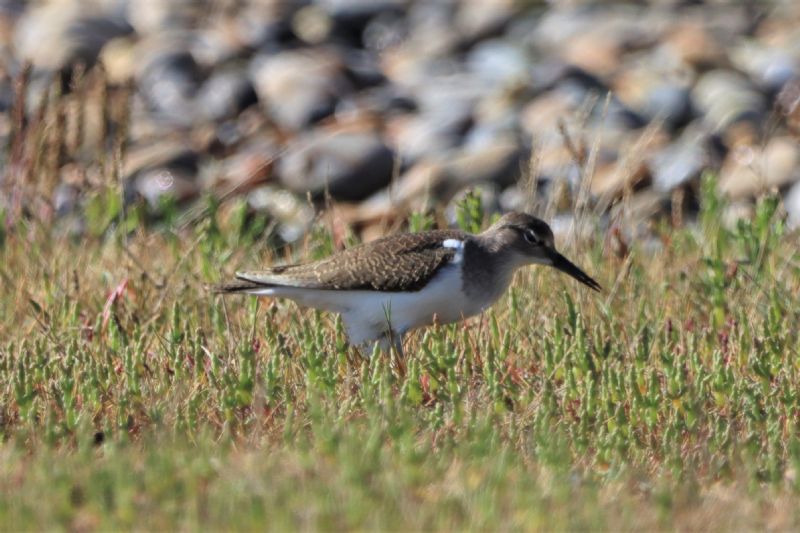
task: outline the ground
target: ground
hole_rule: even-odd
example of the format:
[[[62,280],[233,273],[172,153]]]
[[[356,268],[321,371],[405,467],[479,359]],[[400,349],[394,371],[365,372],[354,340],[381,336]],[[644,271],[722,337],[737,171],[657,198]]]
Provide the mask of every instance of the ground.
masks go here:
[[[205,287],[240,267],[324,255],[335,246],[325,227],[289,250],[278,252],[236,214],[226,217],[212,205],[194,226],[168,222],[146,229],[101,215],[91,238],[63,237],[46,225],[20,217],[0,233],[0,517],[4,529],[296,529],[707,529],[788,529],[800,526],[800,432],[800,335],[797,330],[800,289],[798,235],[784,232],[776,200],[761,199],[754,219],[726,229],[719,225],[721,204],[707,178],[699,221],[678,228],[655,222],[649,239],[614,247],[601,229],[565,252],[606,287],[599,295],[548,268],[530,268],[518,274],[511,290],[488,313],[464,323],[411,334],[402,363],[384,354],[360,354],[346,345],[342,325],[333,316],[300,309],[290,302],[213,296]],[[603,227],[588,214],[582,220]]]

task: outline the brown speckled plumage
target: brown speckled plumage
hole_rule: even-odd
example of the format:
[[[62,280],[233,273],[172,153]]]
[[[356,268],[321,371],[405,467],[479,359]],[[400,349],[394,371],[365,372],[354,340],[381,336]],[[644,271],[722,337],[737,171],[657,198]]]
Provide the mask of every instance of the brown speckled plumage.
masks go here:
[[[261,285],[287,285],[305,288],[339,290],[375,290],[388,292],[405,291],[418,291],[453,257],[455,250],[441,246],[445,239],[464,239],[470,236],[462,231],[448,230],[438,230],[420,233],[397,234],[351,248],[316,262],[304,264],[278,266],[255,272],[243,272],[238,275],[243,281],[220,287],[223,292],[235,292]]]

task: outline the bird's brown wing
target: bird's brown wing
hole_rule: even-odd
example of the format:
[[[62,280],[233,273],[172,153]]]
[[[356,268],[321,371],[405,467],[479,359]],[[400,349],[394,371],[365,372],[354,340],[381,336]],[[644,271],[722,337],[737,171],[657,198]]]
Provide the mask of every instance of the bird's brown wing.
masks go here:
[[[440,230],[421,233],[397,234],[352,248],[313,263],[272,267],[265,270],[236,273],[239,280],[264,286],[285,286],[320,289],[346,290],[417,291],[424,287],[436,273],[452,259],[455,253],[455,249],[442,246],[444,240],[451,239],[464,239],[467,235],[461,231]]]

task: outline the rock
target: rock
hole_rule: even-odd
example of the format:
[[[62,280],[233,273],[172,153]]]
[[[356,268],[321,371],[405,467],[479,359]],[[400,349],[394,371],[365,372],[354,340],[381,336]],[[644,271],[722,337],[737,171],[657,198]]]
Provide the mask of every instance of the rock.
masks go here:
[[[469,52],[466,58],[466,67],[477,76],[491,82],[496,85],[501,86],[520,80],[527,80],[530,76],[530,60],[519,46],[501,39],[495,39],[479,43]]]
[[[675,142],[661,149],[646,159],[655,189],[659,191],[669,191],[699,177],[702,171],[709,166],[711,149],[708,135],[697,129],[689,129]]]
[[[513,0],[494,0],[490,2],[460,2],[455,15],[454,22],[465,45],[469,45],[483,39],[499,35],[511,21],[521,6]]]
[[[123,17],[109,9],[88,9],[79,2],[69,1],[45,3],[26,12],[16,24],[14,38],[16,50],[21,58],[32,62],[37,69],[57,71],[80,62],[91,65],[95,62],[104,44],[113,39],[131,33],[132,29]]]
[[[328,13],[320,5],[312,4],[301,8],[294,14],[291,20],[291,26],[294,33],[301,39],[307,43],[314,45],[319,44],[325,41],[329,38],[334,25],[334,22]]]
[[[122,85],[127,83],[134,78],[136,67],[136,56],[135,52],[136,46],[134,39],[127,37],[122,37],[113,39],[104,45],[100,53],[99,61],[104,66],[107,78],[110,84]]]
[[[692,119],[692,106],[689,87],[678,83],[674,84],[667,83],[653,88],[643,102],[641,110],[650,120],[662,120],[673,129],[681,128]]]
[[[331,19],[335,26],[334,34],[343,39],[347,39],[354,44],[360,44],[363,31],[372,18],[387,13],[400,13],[403,7],[403,2],[399,0],[321,0],[316,3]]]
[[[614,79],[612,86],[615,94],[623,104],[643,114],[647,121],[660,120],[667,124],[670,128],[674,129],[684,126],[692,117],[692,105],[690,95],[690,87],[687,80],[683,79],[671,72],[653,68],[648,65],[625,70]],[[654,64],[657,58],[652,57]]]
[[[445,201],[451,198],[460,190],[466,187],[482,183],[492,183],[504,188],[518,181],[522,171],[522,164],[525,160],[525,154],[515,142],[501,140],[490,146],[468,152],[452,152],[443,158],[445,163],[441,170],[445,176],[435,190],[440,198]]]
[[[788,137],[774,137],[763,149],[756,146],[741,146],[731,151],[720,170],[719,187],[721,192],[734,199],[739,199],[755,195],[760,192],[775,188],[782,188],[800,179],[800,149],[795,139]]]
[[[390,12],[384,12],[372,18],[366,25],[362,34],[362,39],[365,49],[373,51],[380,52],[399,45],[408,37],[408,24],[406,18],[402,14]]]
[[[390,183],[395,168],[395,156],[391,149],[375,134],[367,132],[358,132],[330,133],[323,130],[317,130],[309,134],[296,138],[292,147],[279,161],[278,173],[283,184],[291,190],[299,194],[309,193],[316,198],[321,197],[327,190],[334,199],[346,201],[357,201],[365,198]]]
[[[271,185],[265,185],[253,190],[247,195],[248,205],[257,212],[265,212],[278,223],[277,231],[280,238],[285,242],[293,242],[299,239],[306,233],[314,219],[314,209],[304,200],[287,191]]]
[[[506,187],[518,181],[526,155],[515,142],[500,140],[493,145],[471,151],[452,150],[437,158],[420,161],[410,167],[399,179],[392,192],[393,199],[401,205],[410,206],[413,210],[420,207],[420,200],[426,199],[447,202],[461,190],[479,185],[487,186],[491,184],[500,188]]]
[[[611,220],[623,220],[628,221],[636,225],[658,216],[668,216],[671,212],[671,197],[669,193],[665,193],[646,189],[633,194],[627,201],[617,203],[610,209],[609,216]]]
[[[136,80],[139,93],[151,111],[177,125],[190,125],[199,117],[195,114],[194,98],[204,78],[203,72],[187,48],[182,35],[164,35],[142,43],[137,47],[136,54],[140,59],[136,73]]]
[[[258,137],[249,139],[244,145],[237,148],[236,152],[223,160],[218,175],[227,190],[234,189],[239,192],[244,193],[261,183],[269,180],[272,176],[274,166],[279,156],[279,147],[275,140],[262,135]]]
[[[388,134],[391,144],[397,147],[403,159],[412,162],[428,157],[432,157],[445,152],[458,145],[471,124],[472,114],[470,109],[461,106],[457,107],[403,117],[392,120],[388,127]]]
[[[337,105],[336,110],[337,119],[341,114],[372,114],[385,119],[392,116],[413,112],[417,110],[416,103],[408,96],[392,85],[386,85],[365,89],[350,97],[342,99]]]
[[[241,46],[248,50],[273,51],[278,51],[288,44],[296,43],[297,37],[291,27],[292,18],[299,6],[299,2],[271,2],[267,4],[259,2],[247,2],[242,8],[235,10],[231,24],[231,30],[238,40]]]
[[[673,27],[664,40],[662,45],[681,62],[692,67],[705,67],[723,64],[725,60],[725,49],[712,32],[700,22],[690,19]]]
[[[644,162],[636,160],[629,162],[620,159],[615,163],[609,162],[597,166],[590,182],[590,191],[592,195],[598,198],[600,203],[607,205],[613,199],[623,196],[627,190],[638,191],[650,185],[650,175]]]
[[[126,17],[139,35],[154,35],[180,27],[189,27],[196,13],[196,7],[190,2],[163,2],[151,0],[128,0],[123,3],[126,4]]]
[[[250,81],[246,73],[239,69],[230,68],[228,69],[218,69],[201,87],[196,98],[196,105],[202,116],[212,121],[218,121],[237,116],[241,111],[258,102],[257,97]]]
[[[705,120],[714,131],[723,131],[735,122],[743,120],[759,123],[763,120],[766,109],[766,103],[764,97],[759,93],[748,79],[734,71],[718,69],[708,72],[699,79],[692,91],[692,98]]]
[[[386,79],[383,73],[379,58],[375,53],[358,50],[345,50],[342,55],[347,77],[354,85],[357,90],[379,86],[385,83]]]
[[[141,143],[129,150],[126,154],[122,172],[124,177],[128,179],[145,170],[161,167],[182,167],[188,171],[197,170],[198,162],[198,155],[186,144],[182,142],[164,139],[160,139],[150,143]]]
[[[436,200],[436,191],[440,189],[440,184],[447,178],[444,169],[444,164],[440,161],[432,161],[424,160],[416,163],[406,170],[392,186],[390,195],[388,191],[383,191],[370,198],[365,202],[371,209],[378,211],[387,207],[394,207],[393,201],[399,206],[408,206],[415,210],[422,208],[422,203],[430,203]]]
[[[343,62],[334,52],[322,49],[284,51],[275,55],[259,55],[252,61],[251,74],[256,91],[262,104],[280,126],[289,130],[297,131],[333,113],[337,101],[351,91],[351,85],[343,74]]]
[[[560,52],[561,59],[567,63],[578,67],[598,77],[607,78],[620,67],[621,55],[620,42],[615,36],[594,31],[573,37]]]
[[[797,62],[788,51],[777,48],[770,48],[751,43],[743,43],[732,50],[730,55],[734,65],[749,75],[761,89],[770,94],[774,95],[789,81],[799,75]]]
[[[139,174],[135,180],[135,190],[154,208],[158,208],[163,198],[170,197],[179,202],[196,197],[199,192],[199,188],[193,174],[187,173],[176,168],[167,167],[147,170]]]
[[[558,139],[559,124],[572,116],[575,110],[574,103],[570,97],[562,91],[552,90],[541,95],[523,107],[520,113],[520,125],[525,134],[532,137],[537,141],[543,137]]]
[[[777,108],[784,116],[790,129],[795,133],[800,133],[800,78],[796,78],[786,83],[777,96]]]

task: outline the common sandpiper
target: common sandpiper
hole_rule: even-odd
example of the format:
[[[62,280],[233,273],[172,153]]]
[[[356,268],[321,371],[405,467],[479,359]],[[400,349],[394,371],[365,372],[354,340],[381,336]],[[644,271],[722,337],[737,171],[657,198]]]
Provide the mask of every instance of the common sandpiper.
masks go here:
[[[236,272],[236,281],[215,286],[217,293],[242,293],[292,299],[300,305],[342,314],[350,344],[362,346],[378,341],[385,350],[392,346],[402,355],[403,336],[411,330],[433,324],[452,323],[481,313],[493,304],[508,289],[517,268],[533,264],[553,266],[594,290],[600,290],[600,285],[556,250],[552,231],[544,221],[522,212],[513,212],[503,216],[484,232],[476,235],[457,230],[441,230],[396,234],[350,248],[315,262],[271,267],[264,270]]]

